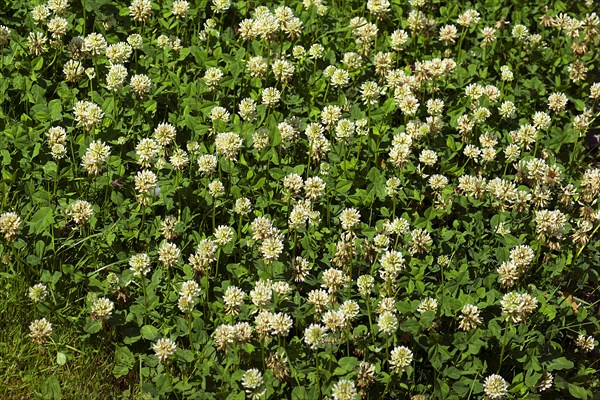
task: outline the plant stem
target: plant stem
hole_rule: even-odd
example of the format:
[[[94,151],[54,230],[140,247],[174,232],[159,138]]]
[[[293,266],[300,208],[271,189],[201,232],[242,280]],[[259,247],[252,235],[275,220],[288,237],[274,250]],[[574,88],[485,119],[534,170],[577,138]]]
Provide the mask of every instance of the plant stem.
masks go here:
[[[369,325],[373,345],[375,345],[375,336],[373,327],[370,302],[370,297],[367,293],[367,296],[365,296],[365,302],[367,306],[367,311],[368,315]]]
[[[188,333],[190,345],[190,346],[193,352],[194,349],[193,340],[192,327],[193,323],[192,318],[192,313],[190,312],[188,312],[188,316],[187,320],[188,324]]]
[[[509,163],[511,162],[507,161],[504,169],[503,176],[502,175],[503,179],[506,175]]]
[[[386,338],[386,363],[390,364],[389,363],[389,338]],[[382,394],[381,399],[384,399],[388,389],[389,385],[391,381],[391,376],[390,378],[386,384],[385,388]]]
[[[220,253],[221,251],[220,246],[217,250],[215,265],[215,272],[214,274],[215,282],[218,276],[219,263]]]
[[[212,228],[213,232],[215,231],[216,227],[216,199],[213,199],[212,212]]]
[[[509,322],[507,318],[505,325],[505,329],[503,337],[503,342],[499,359],[500,361],[497,372],[497,374],[500,374],[503,362],[505,350],[507,343],[508,340],[507,335],[508,337],[507,332],[509,328]]]
[[[144,325],[148,324],[147,323],[148,306],[147,305],[147,296],[146,279],[144,275],[142,274],[141,278],[142,282],[142,286],[144,299]]]
[[[457,64],[460,65],[461,59],[461,54],[462,46],[466,33],[466,27],[463,27],[463,30],[462,30],[459,42],[459,46],[457,52]]]
[[[320,368],[319,364],[318,349],[315,353],[314,358],[315,356],[316,373],[317,393],[319,399],[321,395],[320,374]]]
[[[143,229],[145,222],[145,205],[142,205],[142,220],[140,226],[140,230],[139,228],[136,240],[136,244],[138,244],[140,239],[142,229]]]
[[[169,378],[169,382],[172,390],[175,395],[176,399],[179,399],[179,397],[177,393],[174,388],[173,383],[173,381],[171,373],[169,371],[167,366],[165,366],[165,371],[168,378]]]
[[[585,247],[587,243],[582,245],[576,254],[574,258],[574,261],[577,260],[580,255]],[[590,238],[591,239],[598,230],[600,227],[598,224],[589,236]]]
[[[347,357],[350,357],[350,331],[346,331],[345,337],[346,336]]]

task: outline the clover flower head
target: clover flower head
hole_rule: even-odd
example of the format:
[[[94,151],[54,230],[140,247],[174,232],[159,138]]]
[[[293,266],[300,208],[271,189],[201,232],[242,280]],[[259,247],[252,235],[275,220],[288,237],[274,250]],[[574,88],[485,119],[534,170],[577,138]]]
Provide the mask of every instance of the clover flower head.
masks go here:
[[[157,341],[152,347],[152,348],[159,359],[160,363],[165,363],[175,352],[176,348],[176,344],[170,339],[166,338],[162,338],[157,340]]]
[[[507,395],[508,391],[508,383],[500,375],[494,374],[487,377],[484,382],[484,392],[488,398],[493,399],[501,399]]]
[[[29,336],[33,341],[39,345],[43,344],[47,341],[49,336],[52,332],[52,324],[44,318],[32,321],[29,327],[30,331]]]

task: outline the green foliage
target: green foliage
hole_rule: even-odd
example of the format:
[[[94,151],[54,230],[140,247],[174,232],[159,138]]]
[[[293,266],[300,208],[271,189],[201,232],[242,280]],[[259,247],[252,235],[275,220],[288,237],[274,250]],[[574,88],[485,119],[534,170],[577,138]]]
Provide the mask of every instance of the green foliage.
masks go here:
[[[596,3],[482,1],[451,5],[432,0],[404,2],[370,1],[288,1],[285,7],[274,3],[213,1],[174,2],[103,0],[45,4],[11,1],[0,3],[0,275],[7,294],[0,303],[8,330],[0,335],[1,397],[71,398],[280,399],[432,398],[595,399],[598,393],[599,263],[598,243],[600,175],[595,152],[583,144],[596,130],[599,100]]]

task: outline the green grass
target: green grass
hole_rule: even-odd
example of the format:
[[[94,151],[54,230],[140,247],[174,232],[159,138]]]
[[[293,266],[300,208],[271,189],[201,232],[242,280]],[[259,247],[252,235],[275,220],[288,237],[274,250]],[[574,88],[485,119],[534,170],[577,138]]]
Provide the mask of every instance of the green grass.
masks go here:
[[[12,400],[23,399],[99,399],[132,398],[129,394],[135,386],[136,378],[131,376],[118,380],[113,377],[112,370],[114,366],[113,346],[82,340],[82,335],[67,322],[59,323],[52,321],[55,341],[42,347],[35,344],[28,336],[30,322],[40,317],[27,297],[28,283],[18,275],[1,274],[0,279],[1,296],[0,301],[0,376],[0,399]],[[57,352],[63,352],[67,357],[65,365],[58,365]]]

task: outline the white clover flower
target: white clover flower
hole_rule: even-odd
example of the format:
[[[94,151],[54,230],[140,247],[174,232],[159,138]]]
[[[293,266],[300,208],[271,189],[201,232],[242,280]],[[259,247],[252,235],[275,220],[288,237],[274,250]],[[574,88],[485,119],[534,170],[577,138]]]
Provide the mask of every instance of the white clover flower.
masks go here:
[[[252,205],[251,200],[245,197],[241,198],[237,198],[234,207],[234,211],[236,214],[245,215],[249,214],[252,210]]]
[[[71,204],[70,204],[66,211],[66,213],[76,224],[81,226],[86,224],[94,213],[92,206],[90,203],[84,200],[78,200]]]
[[[369,295],[372,291],[374,289],[374,285],[375,279],[373,276],[369,275],[362,275],[357,278],[357,286],[360,294],[365,297]]]
[[[98,140],[91,143],[83,157],[81,165],[83,166],[90,175],[99,175],[102,171],[107,160],[110,154],[110,147],[101,141]]]
[[[466,331],[470,331],[476,328],[482,321],[480,317],[480,313],[479,309],[475,306],[471,304],[467,304],[462,308],[459,325],[459,329]]]
[[[411,350],[404,346],[398,346],[393,349],[390,355],[390,366],[392,367],[392,371],[398,373],[405,371],[406,369],[411,363],[413,359],[413,354]]]
[[[266,264],[270,264],[276,261],[279,257],[284,247],[283,241],[280,236],[276,235],[276,236],[269,237],[264,240],[259,249],[263,260]]]
[[[534,312],[537,307],[538,303],[537,299],[528,294],[529,293],[520,294],[516,292],[509,292],[503,296],[501,301],[502,313],[505,319],[512,323],[517,324],[525,320]]]
[[[211,90],[217,88],[223,76],[223,72],[218,68],[214,67],[211,67],[206,70],[204,77],[206,83],[209,87]]]
[[[226,314],[230,315],[237,315],[239,309],[244,303],[245,294],[244,291],[237,287],[232,285],[227,288],[223,296],[223,302],[225,305]]]
[[[393,275],[397,275],[401,271],[404,269],[404,258],[401,252],[394,250],[388,251],[380,258],[380,263],[383,269],[388,273]]]
[[[340,220],[343,230],[351,230],[355,228],[360,222],[360,213],[354,208],[347,208],[342,211],[340,216]]]
[[[114,309],[114,303],[107,298],[103,297],[95,299],[92,305],[91,309],[92,319],[97,320],[106,320],[111,316]]]
[[[224,246],[228,244],[233,238],[234,231],[231,227],[223,225],[219,225],[216,229],[214,233],[215,240],[213,241],[219,246]]]
[[[283,82],[289,82],[293,75],[295,71],[294,65],[290,62],[284,59],[280,59],[272,63],[272,70],[275,77],[278,81]]]
[[[216,153],[218,155],[222,155],[227,159],[233,161],[237,160],[237,156],[239,152],[243,145],[243,141],[239,135],[232,132],[225,132],[223,133],[219,133],[215,141]]]
[[[85,131],[90,131],[94,127],[102,122],[104,115],[104,113],[100,107],[100,106],[88,101],[78,101],[75,106],[74,110],[75,120],[83,127]]]
[[[455,43],[458,33],[457,27],[451,24],[449,25],[445,25],[440,28],[439,33],[439,40],[443,42],[446,46],[447,45]]]
[[[121,64],[113,64],[110,68],[106,78],[107,86],[108,90],[114,92],[118,91],[122,89],[126,78],[128,73],[126,68]]]
[[[175,353],[176,348],[176,344],[171,339],[163,338],[158,340],[152,347],[152,348],[158,357],[161,363],[165,363],[168,359],[170,357]]]
[[[322,197],[325,191],[325,187],[326,185],[324,181],[319,177],[311,177],[305,180],[304,187],[305,192],[307,198],[311,200],[317,200]]]
[[[382,89],[378,86],[376,82],[372,81],[367,81],[362,84],[360,88],[362,102],[366,105],[373,105],[377,104],[380,96],[384,93]]]
[[[152,82],[148,76],[144,74],[136,74],[131,77],[130,81],[130,85],[133,92],[140,98],[146,95],[150,90],[152,86]]]
[[[49,336],[52,332],[52,327],[51,323],[44,318],[33,321],[29,326],[30,332],[28,336],[36,343],[40,345],[44,344],[48,339]]]
[[[131,256],[129,262],[130,269],[134,272],[134,275],[139,276],[145,276],[151,269],[151,261],[149,256],[145,253],[138,253]]]
[[[309,275],[311,267],[310,263],[305,259],[299,256],[292,261],[292,269],[294,277],[294,282],[304,282]]]
[[[350,78],[349,72],[343,69],[338,69],[336,68],[334,72],[331,75],[331,86],[340,88],[345,87],[349,84]]]
[[[590,94],[589,93],[589,98],[596,100],[600,99],[600,82],[597,82],[592,84],[589,90]]]
[[[552,387],[553,381],[554,378],[552,374],[546,371],[543,371],[542,376],[539,380],[536,385],[536,389],[540,392],[544,392]]]
[[[189,12],[189,5],[188,1],[184,0],[176,0],[173,2],[172,9],[172,13],[176,18],[181,19],[182,19],[188,16]]]
[[[6,212],[0,215],[0,233],[4,234],[4,239],[9,242],[13,240],[20,228],[21,224],[21,218],[14,212]]]
[[[143,37],[139,34],[134,33],[134,34],[129,35],[127,39],[127,43],[132,47],[132,49],[138,50],[142,48],[143,42]]]
[[[158,257],[160,262],[168,268],[172,267],[178,262],[181,252],[177,245],[173,243],[169,242],[163,242],[160,246],[158,252]]]
[[[270,321],[270,326],[273,335],[283,336],[287,336],[289,332],[293,325],[293,321],[291,317],[284,313],[276,313],[272,315]]]
[[[501,399],[507,395],[508,391],[508,384],[500,375],[494,374],[487,377],[484,382],[484,392],[488,398],[493,399]]]
[[[245,389],[246,392],[251,399],[256,400],[260,398],[266,391],[264,387],[264,380],[261,372],[257,368],[252,368],[245,372],[242,378],[242,385]]]
[[[142,195],[151,193],[157,186],[157,177],[152,171],[148,170],[144,170],[142,171],[138,171],[134,179],[135,183],[135,188],[138,195]]]
[[[214,12],[217,13],[222,13],[230,8],[231,4],[231,0],[212,0],[212,7]]]
[[[144,22],[148,20],[152,14],[152,5],[150,0],[133,0],[129,8],[129,13],[132,18],[136,22]]]
[[[32,17],[34,21],[38,24],[39,24],[47,19],[50,14],[50,9],[45,5],[41,4],[34,7],[33,8],[31,12]]]
[[[65,76],[65,80],[68,82],[78,82],[82,77],[84,73],[84,69],[80,61],[74,60],[68,60],[63,66],[63,72]]]
[[[575,341],[575,345],[580,348],[581,351],[585,353],[590,352],[595,348],[595,344],[594,337],[592,336],[586,336],[582,334],[579,334],[579,335]]]
[[[84,38],[82,49],[84,52],[88,53],[92,56],[100,56],[104,54],[106,50],[107,46],[106,40],[102,34],[96,33],[95,32],[88,35]]]
[[[527,38],[529,34],[528,29],[527,27],[521,24],[515,24],[512,29],[511,34],[514,38],[521,41],[526,39]]]
[[[388,311],[384,311],[386,312],[381,313],[378,318],[377,323],[381,332],[388,336],[393,335],[396,331],[398,327],[398,320],[394,313]]]
[[[396,30],[390,35],[392,49],[396,51],[402,51],[405,45],[408,41],[410,37],[406,31],[402,30]]]
[[[242,119],[250,121],[256,117],[256,104],[254,100],[250,98],[245,98],[240,101],[239,105],[239,109],[238,113]]]
[[[48,294],[48,291],[47,286],[41,283],[39,283],[29,288],[28,295],[29,298],[35,303],[37,303],[43,301]]]
[[[268,107],[272,107],[276,105],[280,102],[281,96],[280,91],[277,89],[272,87],[268,87],[263,90],[262,95],[262,103]]]
[[[325,340],[327,336],[325,329],[320,325],[316,324],[312,324],[307,328],[305,329],[304,334],[304,342],[312,349],[316,349],[324,344]]]
[[[438,303],[436,299],[429,297],[427,297],[421,301],[417,309],[418,313],[423,313],[427,311],[437,311]]]
[[[322,321],[325,326],[325,330],[332,332],[338,332],[342,330],[347,327],[347,322],[344,314],[340,311],[329,310],[322,315]]]
[[[332,390],[332,396],[333,400],[354,400],[358,394],[356,387],[354,382],[346,379],[341,379],[333,385]],[[373,0],[369,0],[369,2],[373,2]]]
[[[29,32],[27,43],[29,52],[34,56],[39,56],[45,53],[46,49],[47,37],[41,32]]]
[[[67,32],[68,27],[68,23],[66,19],[61,17],[54,17],[47,23],[48,30],[51,34],[53,39],[61,39]]]
[[[200,173],[207,175],[214,173],[216,169],[218,161],[214,155],[203,155],[198,158],[198,169]]]
[[[470,26],[474,25],[478,23],[480,19],[480,15],[478,11],[471,9],[469,9],[459,16],[457,20],[457,23],[462,26]]]
[[[223,196],[225,193],[225,188],[223,184],[220,180],[214,180],[208,184],[208,191],[210,195],[214,198],[218,198]]]
[[[548,100],[548,106],[550,110],[558,113],[559,112],[563,111],[566,107],[568,100],[565,94],[563,93],[558,92],[557,94],[556,92],[549,95]]]
[[[129,44],[124,42],[118,42],[118,43],[107,46],[106,51],[106,55],[110,62],[114,64],[123,64],[127,62],[131,56],[133,51],[133,47]]]

